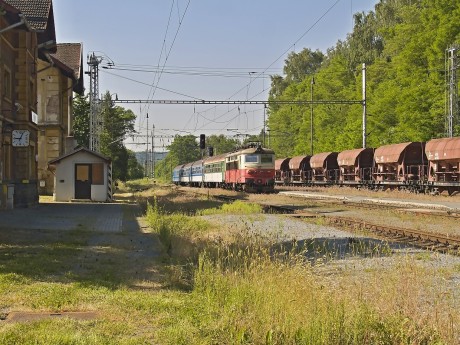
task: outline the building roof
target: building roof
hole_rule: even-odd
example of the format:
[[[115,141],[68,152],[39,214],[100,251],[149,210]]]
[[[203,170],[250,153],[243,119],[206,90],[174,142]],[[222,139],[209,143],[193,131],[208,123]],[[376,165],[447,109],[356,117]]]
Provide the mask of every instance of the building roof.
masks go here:
[[[18,9],[25,15],[28,21],[32,28],[36,30],[46,30],[52,4],[52,0],[33,0],[35,1],[27,0],[4,0],[9,4]]]
[[[20,10],[25,16],[30,27],[38,32],[39,43],[45,43],[49,41],[56,41],[55,27],[52,0],[3,0],[8,4]]]
[[[0,7],[2,14],[7,21],[11,25],[15,24],[21,21],[21,19],[22,13],[15,7],[9,4],[8,2],[4,0],[0,0]],[[24,28],[29,29],[30,31],[30,27],[27,27],[28,23],[24,23]]]
[[[48,162],[48,165],[54,165],[67,158],[76,154],[80,152],[85,152],[100,158],[106,161],[107,162],[111,162],[111,159],[97,152],[92,151],[84,147],[81,147],[81,148],[54,159]]]
[[[83,51],[81,43],[62,43],[56,45],[56,53],[51,54],[51,57],[56,66],[62,70],[64,74],[75,81],[75,84],[73,90],[78,93],[82,94],[84,90],[83,79]]]

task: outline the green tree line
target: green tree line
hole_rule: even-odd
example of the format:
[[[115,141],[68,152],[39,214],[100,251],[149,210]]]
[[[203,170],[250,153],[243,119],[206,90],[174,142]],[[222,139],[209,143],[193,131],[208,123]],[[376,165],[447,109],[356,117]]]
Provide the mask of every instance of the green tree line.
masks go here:
[[[424,141],[445,135],[446,72],[445,67],[446,49],[460,42],[460,2],[449,0],[381,0],[370,13],[355,13],[353,31],[347,37],[325,52],[316,51],[306,48],[299,52],[292,52],[286,57],[283,76],[275,75],[271,77],[270,102],[267,125],[270,130],[270,144],[279,157],[309,154],[311,137],[311,105],[279,105],[272,101],[301,100],[362,100],[362,64],[366,63],[366,101],[368,116],[368,147],[376,147],[386,144],[410,141]],[[362,147],[362,105],[318,104],[313,106],[313,139],[314,153],[343,150]],[[455,135],[460,135],[458,123],[455,127]]]
[[[103,97],[100,110],[103,121],[102,132],[100,136],[100,153],[112,159],[113,180],[127,181],[125,180],[140,178],[144,176],[144,169],[138,162],[133,151],[127,149],[124,145],[123,140],[130,134],[134,132],[134,124],[136,116],[132,111],[119,106],[115,106],[111,98],[111,94],[107,91]],[[90,108],[88,96],[81,96],[77,95],[74,102],[74,121],[73,126],[74,136],[79,146],[89,148],[90,135]]]

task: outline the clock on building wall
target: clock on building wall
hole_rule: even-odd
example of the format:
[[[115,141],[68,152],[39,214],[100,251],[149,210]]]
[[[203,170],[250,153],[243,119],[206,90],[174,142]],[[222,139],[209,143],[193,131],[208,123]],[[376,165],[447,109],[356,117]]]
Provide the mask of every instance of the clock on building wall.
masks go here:
[[[30,131],[26,130],[13,130],[12,133],[12,146],[17,147],[24,147],[29,146]]]

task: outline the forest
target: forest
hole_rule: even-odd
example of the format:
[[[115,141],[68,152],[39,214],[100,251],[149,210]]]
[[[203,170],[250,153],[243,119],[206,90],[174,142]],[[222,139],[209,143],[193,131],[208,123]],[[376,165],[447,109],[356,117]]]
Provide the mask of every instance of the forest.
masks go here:
[[[284,75],[271,75],[267,127],[270,131],[270,145],[280,157],[311,154],[311,140],[313,144],[313,153],[358,148],[362,146],[362,104],[280,104],[275,101],[310,100],[329,100],[333,101],[362,100],[362,64],[366,65],[367,147],[377,147],[387,144],[412,141],[423,141],[446,136],[446,103],[447,91],[446,68],[446,51],[460,43],[460,2],[453,0],[381,0],[371,12],[354,14],[354,28],[344,41],[339,41],[325,52],[314,51],[307,47],[299,52],[291,52],[285,60]],[[454,135],[460,135],[460,128],[457,117],[454,127]],[[313,107],[313,126],[311,121]],[[313,129],[313,141],[311,135]]]

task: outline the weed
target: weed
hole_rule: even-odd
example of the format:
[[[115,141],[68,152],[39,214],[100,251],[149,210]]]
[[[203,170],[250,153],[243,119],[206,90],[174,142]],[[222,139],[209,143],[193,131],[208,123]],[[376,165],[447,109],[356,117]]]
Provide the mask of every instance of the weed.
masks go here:
[[[260,205],[252,203],[247,203],[237,200],[228,204],[224,204],[218,208],[206,209],[199,212],[200,215],[227,214],[257,214],[262,213],[262,208]]]

